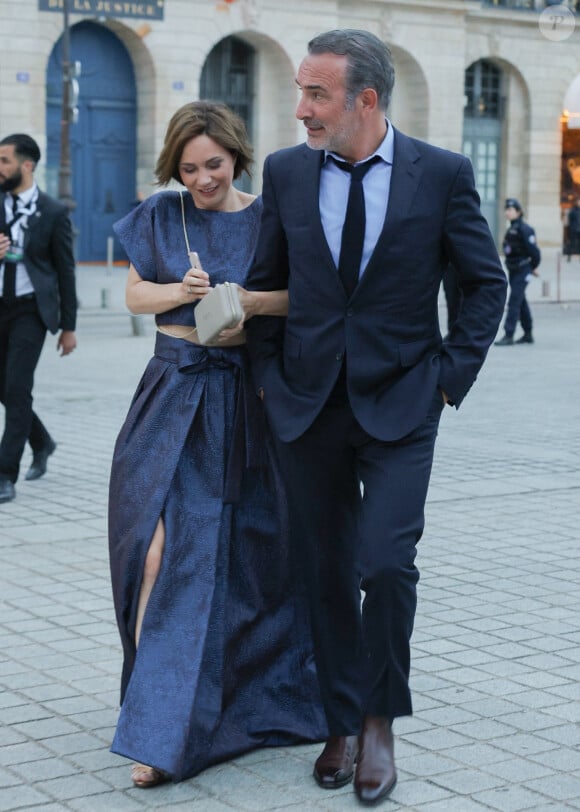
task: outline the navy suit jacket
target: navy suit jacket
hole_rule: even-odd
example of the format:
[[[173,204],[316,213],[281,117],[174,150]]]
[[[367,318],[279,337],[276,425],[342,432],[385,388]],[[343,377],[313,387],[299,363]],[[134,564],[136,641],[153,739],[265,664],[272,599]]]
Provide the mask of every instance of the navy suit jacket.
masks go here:
[[[291,442],[308,429],[322,408],[335,383],[345,355],[349,398],[355,418],[370,435],[384,441],[397,440],[422,423],[438,386],[445,391],[457,408],[474,382],[497,331],[505,302],[507,283],[489,228],[481,213],[470,162],[462,156],[419,142],[395,130],[394,158],[387,216],[374,252],[352,297],[347,298],[324,235],[319,209],[319,184],[323,153],[302,145],[276,152],[266,159],[263,176],[263,213],[255,260],[246,285],[255,290],[286,289],[290,292],[288,318],[255,317],[246,324],[256,386],[264,390],[264,404],[273,425],[282,440]],[[438,298],[443,271],[450,261],[455,267],[464,298],[461,314],[444,343],[439,329]]]
[[[71,223],[66,206],[40,190],[35,213],[29,217],[24,234],[24,262],[36,296],[36,302],[40,317],[50,332],[55,333],[59,329],[75,331],[77,306],[72,228]],[[0,193],[0,231],[4,230],[6,226],[4,204],[5,194]]]

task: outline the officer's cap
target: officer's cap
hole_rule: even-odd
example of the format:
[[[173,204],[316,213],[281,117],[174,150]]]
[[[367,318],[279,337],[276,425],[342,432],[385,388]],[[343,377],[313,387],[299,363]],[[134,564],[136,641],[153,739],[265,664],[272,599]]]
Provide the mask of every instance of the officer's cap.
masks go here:
[[[505,202],[505,204],[504,208],[506,209],[512,207],[518,211],[522,211],[522,207],[519,201],[515,198],[507,198]]]

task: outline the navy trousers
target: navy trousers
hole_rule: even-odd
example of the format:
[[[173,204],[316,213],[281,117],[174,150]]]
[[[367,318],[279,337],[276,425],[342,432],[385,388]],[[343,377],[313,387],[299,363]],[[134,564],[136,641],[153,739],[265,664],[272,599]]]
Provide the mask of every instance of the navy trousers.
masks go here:
[[[354,418],[342,377],[318,418],[305,434],[294,442],[278,444],[287,486],[292,536],[303,561],[310,602],[317,668],[330,735],[358,734],[364,714],[393,718],[412,713],[409,685],[410,643],[416,607],[416,585],[420,576],[415,565],[416,547],[424,529],[424,510],[438,425],[443,405],[441,393],[437,390],[425,421],[410,434],[395,442],[382,442],[368,435]],[[361,588],[365,595],[361,607]]]
[[[509,270],[509,281],[510,289],[506,316],[504,326],[504,331],[507,336],[513,336],[518,323],[520,322],[525,333],[532,333],[532,317],[530,308],[525,296],[525,293],[528,282],[528,277],[531,272],[531,266],[526,268],[513,271]]]
[[[27,297],[7,306],[0,301],[0,400],[5,408],[5,427],[0,443],[0,475],[16,482],[25,445],[28,439],[34,451],[40,451],[50,440],[50,435],[32,408],[33,400],[32,395],[34,376],[46,336],[46,328],[39,316],[34,298]]]

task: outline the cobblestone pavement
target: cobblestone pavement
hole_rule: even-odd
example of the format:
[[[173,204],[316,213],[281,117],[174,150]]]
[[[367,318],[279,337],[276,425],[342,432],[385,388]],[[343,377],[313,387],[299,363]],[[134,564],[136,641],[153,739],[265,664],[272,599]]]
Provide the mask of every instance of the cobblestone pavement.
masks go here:
[[[459,412],[444,410],[427,508],[427,528],[419,548],[420,585],[412,668],[415,715],[395,724],[399,782],[384,809],[440,812],[580,810],[580,302],[534,302],[536,345],[492,349],[481,376]],[[153,331],[149,317],[136,324],[121,310],[123,270],[108,275],[79,273],[79,349],[69,358],[58,357],[53,336],[48,339],[36,377],[36,406],[59,444],[46,476],[37,482],[17,482],[17,499],[0,507],[0,810],[90,811],[186,809],[195,812],[294,810],[342,810],[358,808],[350,787],[328,793],[315,786],[310,771],[319,746],[260,751],[209,770],[193,780],[147,791],[131,786],[128,763],[108,751],[117,712],[121,655],[111,603],[106,542],[106,493],[112,446],[137,381],[152,349]],[[109,308],[100,308],[98,297],[103,295]]]

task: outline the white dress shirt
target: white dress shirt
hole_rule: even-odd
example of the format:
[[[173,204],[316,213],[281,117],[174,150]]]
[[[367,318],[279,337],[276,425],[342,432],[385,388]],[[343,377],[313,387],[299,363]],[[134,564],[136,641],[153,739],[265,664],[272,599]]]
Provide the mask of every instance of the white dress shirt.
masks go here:
[[[38,186],[34,183],[31,187],[18,195],[18,203],[15,213],[12,209],[12,197],[10,193],[6,193],[4,203],[6,224],[10,223],[16,213],[21,212],[21,215],[11,228],[12,245],[22,249],[24,240],[24,234],[27,227],[29,218],[36,212],[36,206],[38,198]],[[15,290],[16,297],[34,293],[34,289],[23,261],[17,263]],[[0,291],[3,290],[4,263],[0,270]]]
[[[387,119],[387,132],[384,139],[375,152],[365,160],[377,154],[381,159],[368,170],[363,179],[366,224],[364,244],[359,279],[367,265],[382,230],[387,212],[394,152],[394,134],[392,126]],[[321,171],[319,199],[319,206],[324,233],[336,266],[338,268],[342,234],[350,186],[350,175],[335,165],[334,160],[345,162],[343,158],[329,151],[325,151],[325,158]]]

